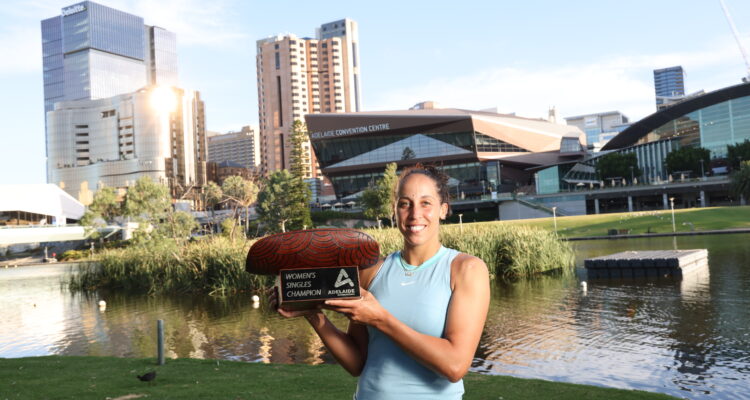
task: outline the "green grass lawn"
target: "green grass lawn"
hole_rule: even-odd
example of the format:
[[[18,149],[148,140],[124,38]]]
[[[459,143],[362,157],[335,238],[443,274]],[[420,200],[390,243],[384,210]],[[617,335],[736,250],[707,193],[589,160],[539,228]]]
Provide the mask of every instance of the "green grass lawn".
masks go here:
[[[0,359],[0,399],[117,399],[121,400],[141,398],[164,399],[317,399],[350,399],[355,389],[356,379],[345,373],[343,369],[335,365],[279,365],[210,360],[184,359],[168,360],[164,366],[156,366],[153,359],[137,359],[102,357],[76,357],[47,356],[15,359]],[[667,395],[638,391],[632,391],[500,376],[472,374],[465,377],[466,399],[650,399],[674,399]],[[156,379],[149,383],[139,381],[136,376],[152,370],[157,371]]]
[[[557,218],[558,233],[565,237],[600,236],[607,236],[610,229],[620,229],[630,230],[630,234],[657,233],[672,233],[672,218],[670,210],[650,211],[561,217]],[[726,207],[696,208],[675,210],[675,227],[677,232],[682,232],[729,229],[736,228],[750,228],[750,205],[740,207]],[[554,226],[553,218],[546,218],[505,221],[501,223],[528,225],[553,230]]]

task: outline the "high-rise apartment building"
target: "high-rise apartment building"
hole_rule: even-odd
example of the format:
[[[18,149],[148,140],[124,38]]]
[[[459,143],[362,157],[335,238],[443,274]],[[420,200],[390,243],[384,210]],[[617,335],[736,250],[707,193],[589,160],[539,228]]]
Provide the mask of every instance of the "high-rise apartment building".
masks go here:
[[[143,18],[89,1],[84,1],[62,9],[61,15],[41,21],[43,54],[45,112],[53,109],[54,103],[60,101],[105,98],[125,93],[133,92],[150,84],[178,86],[176,39],[173,33],[158,27],[144,25]]]
[[[654,84],[657,110],[663,107],[661,106],[673,102],[672,99],[680,99],[685,95],[684,76],[684,72],[681,66],[668,67],[670,68],[656,69],[653,71],[654,77]]]
[[[103,186],[125,188],[133,185],[137,179],[147,176],[170,187],[173,198],[191,199],[206,182],[205,108],[198,92],[169,87],[151,86],[134,92],[102,99],[55,102],[55,109],[47,113],[47,139],[49,180],[83,203],[89,205],[95,191]]]
[[[257,130],[249,126],[243,126],[239,132],[232,132],[208,137],[208,161],[217,163],[228,162],[233,162],[241,165],[245,168],[256,170],[259,164],[260,148],[259,138]]]
[[[313,113],[360,112],[361,103],[360,98],[358,40],[358,29],[356,23],[349,18],[321,25],[317,30],[316,38],[300,38],[292,34],[280,35],[257,41],[257,66],[261,154],[261,172],[265,174],[290,167],[291,134],[293,122],[297,120],[303,121],[306,114]],[[305,177],[312,180],[323,178],[308,141],[303,145],[308,166]]]

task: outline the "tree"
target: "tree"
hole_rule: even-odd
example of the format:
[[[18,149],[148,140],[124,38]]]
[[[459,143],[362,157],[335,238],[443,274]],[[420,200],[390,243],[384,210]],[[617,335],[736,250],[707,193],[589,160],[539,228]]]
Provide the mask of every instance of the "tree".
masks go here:
[[[239,208],[242,207],[245,211],[245,221],[249,221],[249,207],[256,201],[258,192],[259,191],[257,185],[253,182],[245,179],[240,176],[230,176],[223,181],[221,189],[226,200],[227,200],[233,205],[233,218],[239,221]],[[234,229],[234,224],[230,236],[233,237]]]
[[[694,176],[701,176],[705,173],[705,169],[709,168],[710,160],[710,150],[700,147],[687,146],[674,150],[667,154],[665,160],[668,171],[672,172],[685,171],[691,171]],[[701,160],[703,160],[703,164],[701,164]]]
[[[145,176],[137,180],[134,186],[130,187],[126,193],[124,207],[124,214],[139,223],[139,226],[135,233],[136,239],[146,239],[152,237],[150,230],[166,217],[168,212],[171,211],[171,200],[167,186],[153,182],[149,177]]]
[[[740,163],[743,161],[750,161],[750,139],[745,139],[745,141],[731,145],[727,145],[727,160],[730,167],[735,171],[740,169]]]
[[[638,177],[641,175],[641,171],[638,167],[637,162],[637,157],[635,153],[630,153],[622,154],[613,152],[605,155],[598,158],[596,166],[597,173],[600,179],[617,178],[627,178],[631,177],[631,166],[632,168],[632,177]]]
[[[176,241],[181,241],[189,238],[192,232],[199,228],[199,224],[191,214],[183,211],[173,211],[171,210],[166,213],[164,221],[158,225],[158,233],[162,236],[167,236]]]
[[[115,189],[110,187],[103,187],[95,193],[92,203],[88,206],[86,211],[80,221],[81,225],[85,227],[86,233],[91,233],[91,237],[95,239],[99,237],[97,229],[105,226],[108,224],[113,223],[115,218],[121,214],[121,206],[117,199],[117,194]]]
[[[213,216],[214,207],[220,203],[223,199],[223,192],[221,187],[214,182],[209,182],[204,188],[203,195],[204,203],[207,209],[211,210]]]
[[[211,232],[214,232],[213,224],[215,207],[223,200],[223,192],[220,186],[213,182],[208,182],[208,184],[204,187],[203,192],[203,201],[206,209],[209,209],[211,213],[211,220],[210,224]]]
[[[414,159],[416,156],[415,152],[409,147],[408,146],[404,148],[401,159],[403,160],[407,160]]]
[[[137,180],[134,186],[130,187],[126,193],[124,206],[125,215],[136,218],[143,218],[150,221],[159,219],[164,216],[171,206],[171,200],[167,186],[152,181],[147,175]]]
[[[306,125],[299,120],[295,120],[292,127],[291,136],[291,141],[292,147],[290,153],[290,165],[289,172],[293,175],[298,177],[304,180],[310,163],[308,155],[303,145],[308,141],[308,137]]]
[[[746,161],[743,161],[740,168],[733,173],[731,177],[730,190],[733,196],[738,199],[743,198],[746,200],[750,199],[750,160]]]
[[[267,230],[271,232],[284,232],[288,229],[294,230],[312,226],[312,221],[310,217],[309,200],[309,187],[306,183],[286,170],[281,170],[272,173],[265,182],[258,196],[257,208],[260,220],[265,224]]]
[[[388,163],[383,176],[376,181],[374,185],[367,188],[362,195],[362,202],[364,206],[364,217],[379,220],[382,218],[389,218],[392,226],[394,225],[393,218],[394,208],[393,210],[395,188],[398,178],[396,173],[397,167],[397,163]]]

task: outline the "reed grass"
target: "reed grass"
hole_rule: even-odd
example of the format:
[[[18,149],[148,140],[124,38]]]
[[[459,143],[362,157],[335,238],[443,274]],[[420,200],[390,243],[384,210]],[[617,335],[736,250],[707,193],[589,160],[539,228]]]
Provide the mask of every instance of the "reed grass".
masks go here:
[[[238,292],[249,291],[268,286],[268,277],[249,274],[245,270],[245,258],[252,241],[236,240],[217,236],[181,245],[169,240],[140,244],[120,249],[108,249],[99,253],[88,263],[81,266],[78,274],[73,275],[69,283],[71,290],[82,291],[96,290],[101,288],[153,293],[160,292],[203,292],[215,295],[225,295]]]
[[[561,240],[554,232],[534,227],[509,225],[496,222],[482,222],[459,225],[445,225],[441,227],[441,241],[443,245],[481,258],[486,263],[491,274],[502,279],[512,279],[532,276],[553,271],[569,272],[573,270],[574,262],[574,251],[568,242]],[[404,241],[397,229],[371,229],[366,231],[380,244],[382,254],[386,255],[401,249]]]
[[[72,276],[68,286],[75,291],[88,291],[100,289],[109,289],[151,293],[168,292],[201,292],[219,296],[248,291],[253,291],[273,285],[273,278],[250,274],[245,271],[245,261],[248,250],[254,241],[232,240],[218,235],[191,242],[178,244],[168,239],[138,244],[123,248],[105,249],[95,255],[91,261],[80,265],[79,273]],[[476,256],[485,261],[492,275],[504,279],[527,277],[551,271],[571,271],[573,264],[573,250],[568,243],[560,240],[554,233],[537,228],[488,222],[484,223],[463,224],[463,229],[458,225],[446,225],[441,228],[441,239],[444,245]],[[396,228],[365,230],[380,244],[381,254],[386,255],[401,249],[404,240]]]

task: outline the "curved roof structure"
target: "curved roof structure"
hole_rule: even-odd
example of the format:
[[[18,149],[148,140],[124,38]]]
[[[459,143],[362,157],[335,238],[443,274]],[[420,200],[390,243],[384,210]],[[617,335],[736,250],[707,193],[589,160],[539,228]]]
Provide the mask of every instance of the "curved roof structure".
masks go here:
[[[545,120],[520,117],[514,115],[459,109],[422,109],[412,110],[377,111],[350,113],[309,114],[305,116],[312,140],[343,136],[352,136],[364,133],[371,134],[382,131],[388,131],[388,134],[398,133],[402,131],[413,132],[415,126],[428,133],[431,129],[439,130],[448,126],[456,126],[466,129],[474,129],[487,135],[533,152],[559,150],[560,139],[567,136],[585,138],[585,134],[577,128],[569,125],[551,123]],[[371,124],[381,123],[385,121],[389,122],[388,129],[355,130]],[[335,134],[332,130],[338,130]]]
[[[0,212],[5,211],[19,211],[51,216],[55,217],[58,224],[64,224],[66,219],[80,219],[83,215],[86,207],[56,185],[52,184],[19,184],[17,185],[0,185]]]
[[[609,141],[601,150],[614,150],[630,146],[636,144],[638,140],[654,130],[673,120],[681,117],[687,114],[712,105],[742,97],[750,96],[750,82],[738,85],[732,86],[711,92],[704,95],[689,99],[666,108],[648,116],[633,124]]]

